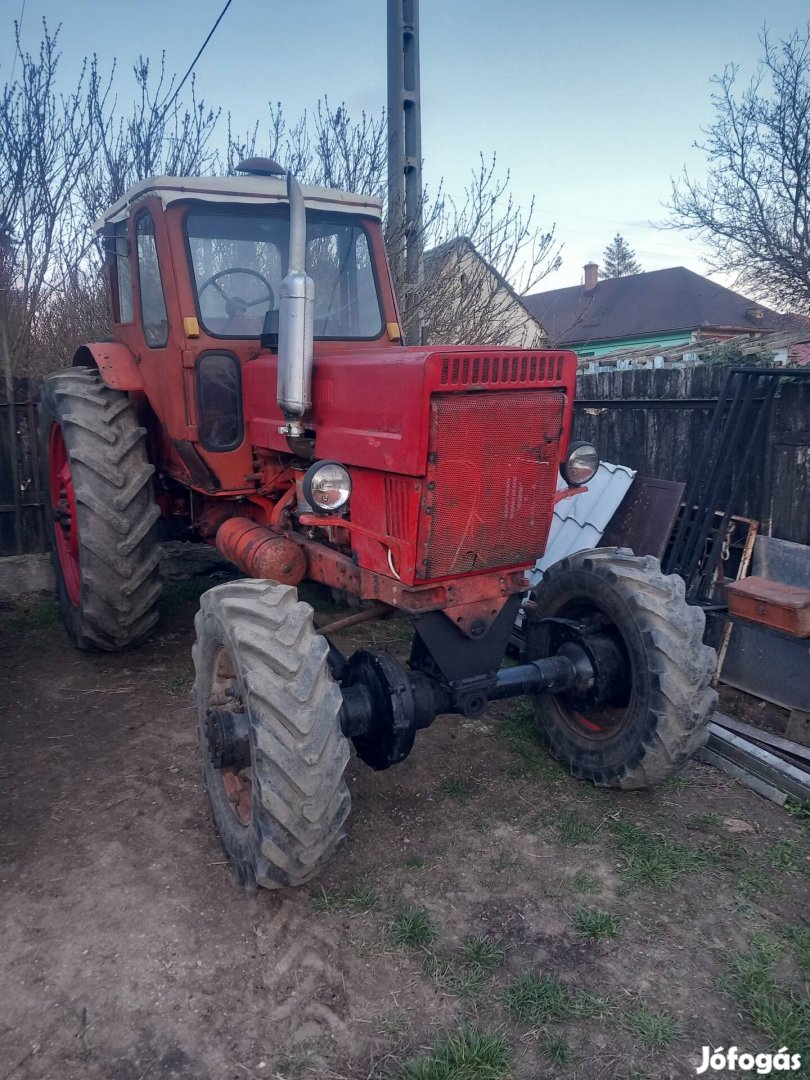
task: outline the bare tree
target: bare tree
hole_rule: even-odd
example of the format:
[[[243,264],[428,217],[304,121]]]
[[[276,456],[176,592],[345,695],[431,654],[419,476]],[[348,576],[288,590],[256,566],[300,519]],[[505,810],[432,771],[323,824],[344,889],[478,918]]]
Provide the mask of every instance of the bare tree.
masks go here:
[[[155,75],[149,59],[140,56],[133,69],[137,88],[137,95],[130,110],[122,115],[113,92],[115,62],[108,82],[102,87],[97,79],[91,86],[88,98],[88,108],[98,149],[90,170],[84,175],[80,190],[88,226],[138,181],[157,175],[192,176],[219,170],[218,155],[213,139],[220,113],[197,99],[194,77],[190,82],[190,101],[186,106],[174,95],[175,75],[167,75],[164,53]]]
[[[782,309],[810,315],[810,24],[775,44],[764,30],[761,39],[764,53],[755,76],[742,92],[737,91],[738,67],[730,64],[714,82],[714,121],[705,132],[705,141],[695,144],[708,155],[708,177],[702,184],[686,174],[673,185],[671,227],[692,231],[704,241],[711,253],[710,264],[714,270],[736,275],[738,286]]]
[[[0,220],[10,240],[5,274],[9,297],[11,350],[18,370],[34,374],[69,360],[80,341],[106,335],[110,325],[103,297],[100,250],[91,227],[94,220],[138,180],[154,175],[192,175],[219,170],[218,157],[213,138],[219,114],[197,99],[192,78],[188,104],[183,104],[174,93],[175,77],[167,75],[164,57],[154,74],[148,59],[140,58],[134,68],[138,93],[129,110],[122,110],[114,94],[115,62],[107,78],[102,78],[96,57],[85,61],[72,91],[64,95],[60,88],[58,30],[51,34],[45,22],[38,54],[24,53],[16,37],[19,77],[0,92],[0,173],[4,178],[0,198]]]
[[[43,37],[37,56],[22,51],[15,22],[17,56],[21,69],[19,78],[0,92],[0,174],[5,178],[0,193],[0,219],[12,241],[8,249],[6,273],[9,292],[10,349],[20,371],[30,359],[32,328],[36,316],[52,295],[64,287],[88,250],[89,242],[77,196],[83,176],[89,168],[98,145],[86,103],[99,79],[95,61],[84,63],[73,90],[65,94],[57,92],[58,52],[58,31],[52,36],[43,22]]]

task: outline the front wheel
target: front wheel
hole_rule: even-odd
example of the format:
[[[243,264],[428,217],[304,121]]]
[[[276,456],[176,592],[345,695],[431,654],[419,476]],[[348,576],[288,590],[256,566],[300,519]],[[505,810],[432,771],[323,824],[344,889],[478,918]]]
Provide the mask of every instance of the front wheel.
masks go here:
[[[571,642],[587,654],[593,674],[590,687],[566,694],[535,697],[538,728],[552,755],[569,767],[573,775],[601,785],[630,789],[651,787],[679,771],[703,744],[718,695],[710,686],[716,661],[714,650],[702,644],[705,618],[701,610],[686,603],[683,579],[662,574],[658,561],[651,556],[637,557],[627,550],[603,549],[578,553],[549,568],[532,595],[524,625],[528,661],[554,655]]]
[[[195,624],[197,637],[193,652],[199,732],[205,782],[216,828],[238,880],[249,888],[299,886],[317,875],[334,857],[342,842],[351,798],[343,775],[349,758],[349,745],[339,726],[343,696],[328,667],[328,640],[315,632],[312,607],[298,600],[295,588],[266,580],[246,579],[221,585],[203,594]],[[229,756],[219,735],[224,724],[232,732],[243,732],[238,750]]]

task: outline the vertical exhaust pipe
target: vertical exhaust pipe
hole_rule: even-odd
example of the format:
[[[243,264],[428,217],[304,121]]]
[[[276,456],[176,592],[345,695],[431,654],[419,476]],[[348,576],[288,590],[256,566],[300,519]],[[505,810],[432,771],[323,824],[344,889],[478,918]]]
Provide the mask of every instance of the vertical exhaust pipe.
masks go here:
[[[287,422],[281,432],[292,437],[303,435],[304,427],[301,421],[311,406],[311,383],[313,359],[314,315],[314,283],[305,271],[306,241],[306,212],[302,191],[296,179],[288,171],[287,178],[290,220],[288,272],[280,285],[277,402]]]

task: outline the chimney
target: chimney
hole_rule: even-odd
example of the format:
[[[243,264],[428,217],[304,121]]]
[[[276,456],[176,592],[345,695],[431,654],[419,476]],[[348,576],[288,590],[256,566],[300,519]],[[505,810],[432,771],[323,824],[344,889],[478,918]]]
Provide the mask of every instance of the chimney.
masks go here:
[[[596,288],[598,281],[598,263],[590,262],[584,265],[584,292],[591,292]]]

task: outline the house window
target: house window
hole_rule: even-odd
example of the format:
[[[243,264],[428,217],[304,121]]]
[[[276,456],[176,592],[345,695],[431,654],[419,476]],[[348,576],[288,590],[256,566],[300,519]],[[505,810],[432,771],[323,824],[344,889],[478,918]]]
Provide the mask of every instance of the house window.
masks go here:
[[[136,224],[136,234],[141,314],[144,335],[148,346],[154,348],[166,346],[168,338],[168,319],[160,272],[154,232],[154,225],[150,213],[146,212],[138,217]]]

